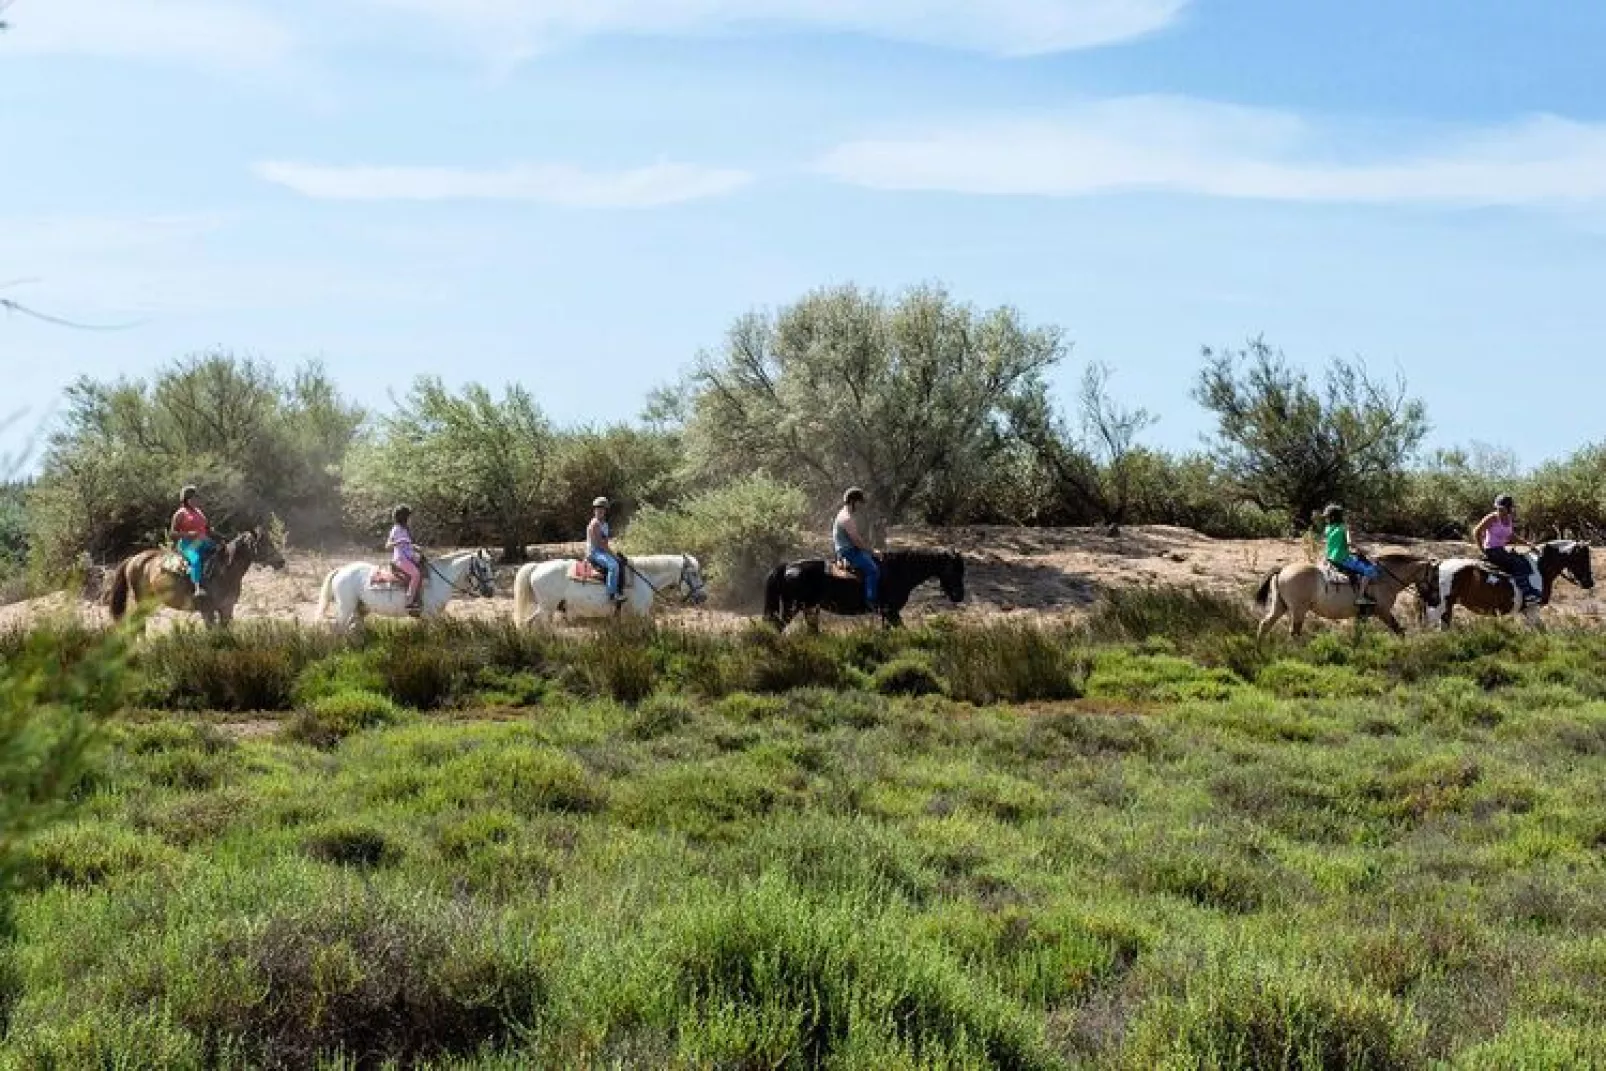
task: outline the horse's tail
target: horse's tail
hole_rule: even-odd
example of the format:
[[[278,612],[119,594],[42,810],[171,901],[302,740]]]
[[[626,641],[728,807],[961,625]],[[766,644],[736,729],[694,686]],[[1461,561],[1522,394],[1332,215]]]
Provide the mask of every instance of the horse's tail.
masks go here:
[[[765,586],[764,615],[767,620],[778,626],[782,626],[782,596],[786,567],[784,563],[775,567],[768,576]]]
[[[327,614],[330,602],[333,596],[333,585],[337,570],[330,570],[322,584],[318,602],[316,620],[322,620]]]
[[[514,584],[514,620],[516,625],[521,625],[529,619],[534,611],[535,600],[531,581],[531,577],[536,567],[536,563],[527,563],[518,570]]]
[[[107,601],[114,620],[121,621],[128,613],[132,583],[129,577],[129,564],[132,559],[125,559],[117,567],[113,574]]]
[[[1254,601],[1256,606],[1263,609],[1267,606],[1269,600],[1274,597],[1275,580],[1278,574],[1278,569],[1268,572],[1256,592]]]

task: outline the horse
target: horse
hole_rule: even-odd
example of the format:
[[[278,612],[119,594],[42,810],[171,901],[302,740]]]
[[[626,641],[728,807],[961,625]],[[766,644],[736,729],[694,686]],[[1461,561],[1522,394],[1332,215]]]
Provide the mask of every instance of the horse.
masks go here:
[[[840,616],[860,616],[870,612],[866,604],[863,578],[833,575],[824,559],[807,559],[779,565],[766,578],[764,618],[782,631],[800,611],[812,630],[818,630],[821,609]],[[913,589],[935,577],[951,602],[958,604],[965,599],[963,556],[952,550],[899,549],[886,552],[881,557],[880,597],[882,618],[889,627],[902,626],[901,613]]]
[[[1355,587],[1347,581],[1336,582],[1327,578],[1321,567],[1308,563],[1294,563],[1267,574],[1255,595],[1255,606],[1269,610],[1258,625],[1257,636],[1262,637],[1287,612],[1293,636],[1301,635],[1305,617],[1311,612],[1330,620],[1344,620],[1358,617]],[[1374,562],[1379,568],[1379,577],[1370,583],[1369,592],[1376,604],[1372,611],[1396,634],[1403,634],[1404,628],[1392,613],[1394,601],[1405,589],[1414,587],[1426,605],[1437,605],[1439,597],[1437,580],[1439,565],[1438,561],[1398,552],[1377,555]]]
[[[384,616],[411,616],[408,606],[406,577],[401,577],[399,583],[373,584],[378,568],[362,561],[332,569],[326,576],[319,595],[317,619],[322,620],[327,615],[331,601],[336,604],[335,627],[338,631],[349,630],[361,616],[372,613]],[[490,553],[483,549],[461,552],[422,562],[420,567],[423,574],[418,615],[428,617],[439,615],[456,594],[489,598],[495,594]]]
[[[1481,559],[1457,558],[1440,563],[1438,586],[1441,606],[1437,618],[1441,628],[1449,629],[1454,606],[1463,605],[1471,612],[1487,615],[1521,614],[1531,626],[1539,627],[1539,609],[1550,602],[1556,580],[1563,577],[1588,592],[1594,585],[1589,545],[1575,540],[1555,540],[1539,545],[1537,554],[1526,555],[1535,566],[1541,578],[1541,603],[1524,608],[1517,584],[1508,574],[1494,569]]]
[[[560,559],[526,564],[518,571],[514,585],[514,620],[518,627],[529,627],[561,611],[567,620],[625,615],[649,617],[656,597],[671,592],[692,605],[701,605],[708,596],[699,560],[688,553],[644,556],[622,560],[622,603],[612,602],[598,573],[595,578],[577,579],[573,574],[580,563],[575,559]]]
[[[114,571],[105,597],[114,621],[123,622],[134,605],[152,599],[169,608],[199,614],[208,629],[231,624],[246,572],[255,564],[282,571],[287,562],[260,527],[240,534],[217,548],[207,564],[206,597],[196,601],[187,563],[165,547],[142,551],[122,561]]]

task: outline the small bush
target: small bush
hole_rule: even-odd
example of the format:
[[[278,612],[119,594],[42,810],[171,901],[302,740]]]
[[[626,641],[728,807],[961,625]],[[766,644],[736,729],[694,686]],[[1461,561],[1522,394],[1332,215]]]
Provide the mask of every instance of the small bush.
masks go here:
[[[1245,603],[1195,588],[1141,586],[1110,589],[1094,609],[1089,625],[1093,636],[1109,640],[1140,641],[1156,636],[1168,638],[1178,643],[1189,642],[1211,634],[1252,632],[1256,625]]]
[[[55,884],[83,887],[94,886],[116,877],[176,861],[177,853],[156,838],[127,829],[96,822],[54,827],[39,834],[28,844],[21,865],[29,884],[38,887]]]
[[[387,650],[378,667],[384,682],[384,692],[398,704],[420,711],[432,711],[446,705],[460,693],[469,676],[462,654],[455,649],[408,643]]]
[[[1001,624],[957,631],[938,637],[935,658],[936,671],[948,682],[948,693],[955,699],[979,705],[1006,702],[1071,699],[1081,697],[1085,665],[1067,649],[1068,636],[1028,625]]]
[[[926,661],[912,656],[905,656],[883,665],[871,677],[873,689],[883,695],[918,696],[943,693],[946,685]]]
[[[1097,655],[1087,682],[1087,691],[1090,696],[1139,702],[1161,703],[1190,701],[1221,701],[1230,698],[1234,689],[1240,682],[1224,669],[1205,669],[1186,659],[1170,654],[1116,650]]]
[[[292,708],[297,680],[305,667],[326,653],[332,640],[295,625],[276,623],[243,623],[231,629],[205,633],[185,628],[156,638],[140,652],[135,665],[149,677],[145,699],[151,705],[182,709],[239,712],[283,711]]]
[[[315,701],[296,715],[285,730],[287,738],[315,747],[325,749],[333,747],[352,734],[363,730],[397,723],[403,716],[394,703],[386,696],[367,691],[351,690],[328,695]]]
[[[303,839],[303,848],[310,857],[325,862],[357,869],[372,869],[395,862],[401,856],[401,851],[382,830],[370,824],[347,820],[337,820],[312,828]]]
[[[1347,1069],[1351,1071],[1392,1071],[1420,1066],[1421,1027],[1391,999],[1353,986],[1303,974],[1233,964],[1216,966],[1189,979],[1182,997],[1155,1001],[1141,1018],[1132,1048],[1133,1066],[1152,1067],[1295,1069]]]
[[[1316,666],[1300,661],[1284,659],[1272,663],[1261,670],[1255,682],[1258,686],[1283,699],[1330,699],[1374,696],[1381,692],[1381,685],[1374,679],[1365,677],[1348,667],[1338,666]]]
[[[628,736],[638,740],[650,740],[676,732],[696,719],[696,711],[684,700],[674,696],[654,695],[638,707],[627,729]]]

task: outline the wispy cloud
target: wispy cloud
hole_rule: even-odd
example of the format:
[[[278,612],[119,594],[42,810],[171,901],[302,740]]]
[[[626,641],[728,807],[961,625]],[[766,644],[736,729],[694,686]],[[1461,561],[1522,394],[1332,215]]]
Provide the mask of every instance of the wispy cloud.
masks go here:
[[[9,52],[44,55],[78,55],[131,58],[175,63],[221,71],[261,70],[277,66],[288,56],[294,44],[291,32],[276,19],[255,8],[226,0],[42,0],[18,5],[7,14],[11,25],[0,47]]]
[[[496,51],[538,52],[592,36],[696,36],[797,31],[848,33],[1002,55],[1046,54],[1105,45],[1146,35],[1171,24],[1191,0],[367,0],[372,4],[432,17],[476,35]]]
[[[1542,115],[1492,127],[1430,131],[1412,144],[1381,150],[1366,130],[1310,121],[1290,113],[1169,97],[1120,98],[1081,106],[1055,118],[970,121],[903,136],[857,141],[836,147],[817,164],[819,170],[843,182],[887,190],[1068,197],[1137,190],[1284,201],[1466,205],[1575,205],[1606,201],[1606,125]]]
[[[264,162],[255,167],[259,177],[315,199],[377,201],[520,200],[586,208],[640,208],[661,206],[726,195],[744,187],[753,179],[749,172],[665,162],[623,171],[588,171],[568,165],[520,165],[491,170],[438,167],[331,166],[288,162]]]

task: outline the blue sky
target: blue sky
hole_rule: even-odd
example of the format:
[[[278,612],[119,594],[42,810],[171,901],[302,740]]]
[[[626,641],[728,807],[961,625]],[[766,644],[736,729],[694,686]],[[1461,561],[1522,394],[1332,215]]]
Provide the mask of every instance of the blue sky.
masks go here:
[[[1201,344],[1230,345],[1260,333],[1312,368],[1332,355],[1363,356],[1380,373],[1402,372],[1430,405],[1436,445],[1491,441],[1534,463],[1603,436],[1606,258],[1606,5],[1516,5],[1485,0],[1280,4],[1239,0],[227,0],[16,0],[0,45],[0,280],[2,296],[82,320],[141,322],[128,332],[84,333],[0,317],[1,415],[24,408],[37,423],[73,377],[141,374],[178,355],[219,346],[287,365],[320,357],[353,396],[377,406],[421,372],[494,384],[519,379],[563,422],[625,419],[747,309],[784,304],[813,286],[849,281],[890,289],[936,280],[977,304],[1013,303],[1032,321],[1060,324],[1076,345],[1058,379],[1068,389],[1088,359],[1113,366],[1115,392],[1160,414],[1152,442],[1191,448],[1209,424],[1189,398]]]

